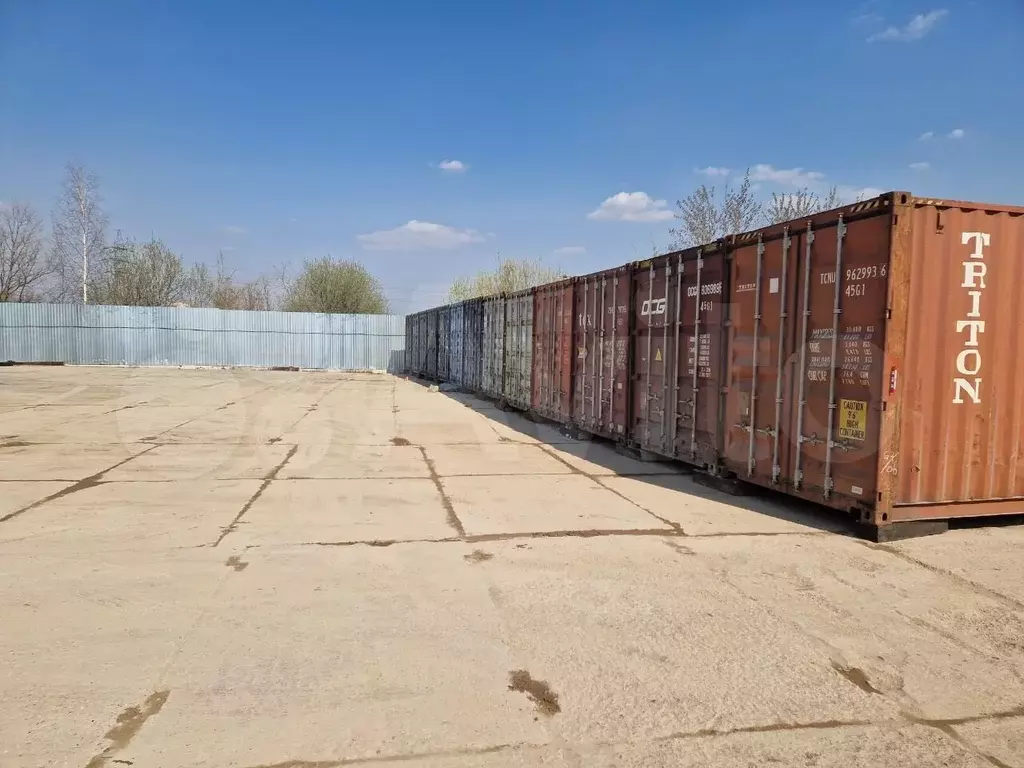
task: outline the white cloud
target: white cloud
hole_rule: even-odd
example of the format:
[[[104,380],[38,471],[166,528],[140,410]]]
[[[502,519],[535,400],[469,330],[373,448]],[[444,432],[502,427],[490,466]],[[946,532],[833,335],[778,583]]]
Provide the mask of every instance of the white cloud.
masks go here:
[[[750,168],[750,179],[754,182],[769,182],[782,185],[788,185],[798,187],[803,187],[813,185],[822,181],[826,177],[822,172],[808,171],[802,168],[778,169],[769,164],[757,164]]]
[[[930,168],[930,164],[927,162],[915,162],[909,164],[909,168],[916,171],[925,171]]]
[[[554,255],[559,256],[575,256],[587,253],[585,247],[579,246],[566,246],[564,247],[556,248],[553,252]]]
[[[382,230],[360,235],[356,238],[366,250],[392,251],[399,250],[448,250],[483,241],[484,237],[477,231],[470,229],[460,229],[440,224],[411,220],[405,224],[390,230]]]
[[[926,131],[919,136],[919,140],[923,141],[927,141],[933,139],[935,135],[933,131]]]
[[[695,173],[711,177],[724,177],[729,175],[731,171],[727,168],[710,166],[708,167],[699,169],[695,169]]]
[[[247,231],[245,228],[237,225],[224,225],[224,231],[230,234],[243,234]]]
[[[586,216],[594,220],[612,220],[636,222],[663,221],[673,218],[673,212],[669,210],[667,201],[654,199],[644,192],[621,192],[608,198],[596,209]]]
[[[890,26],[880,32],[874,34],[867,38],[868,42],[886,41],[901,42],[916,41],[926,36],[949,12],[945,9],[937,9],[924,14],[915,15],[904,27]]]
[[[298,221],[297,217],[291,217],[287,220],[288,222],[289,223],[295,223]]]
[[[235,251],[236,250],[235,246],[227,245],[223,246],[221,246],[220,251],[227,252]]]
[[[445,171],[457,173],[466,171],[469,166],[461,161],[453,159],[454,160],[445,160],[440,163],[439,168]]]
[[[953,139],[960,139],[964,137],[965,133],[964,129],[957,128],[948,133],[948,138]]]

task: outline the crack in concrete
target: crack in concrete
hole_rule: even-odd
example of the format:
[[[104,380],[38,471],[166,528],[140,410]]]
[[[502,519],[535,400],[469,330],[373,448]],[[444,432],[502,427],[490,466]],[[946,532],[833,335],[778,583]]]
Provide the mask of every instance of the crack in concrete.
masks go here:
[[[247,768],[342,768],[349,766],[368,765],[391,762],[410,762],[431,759],[439,759],[478,756],[488,755],[520,748],[536,748],[536,745],[520,744],[504,744],[492,746],[435,752],[388,754],[331,760],[289,760],[276,763],[255,765]]]
[[[446,519],[449,526],[461,537],[466,537],[466,532],[463,524],[456,514],[452,501],[445,491],[440,477],[432,460],[428,455],[425,448],[417,445],[427,466],[430,475],[430,479],[434,482],[436,488],[441,497],[442,503],[446,512]]]
[[[538,444],[539,448],[545,453],[569,468],[572,473],[585,477],[599,486],[615,495],[671,528],[684,534],[681,526],[677,523],[659,515],[601,481],[600,476],[589,473],[573,465],[543,444]],[[609,477],[627,477],[631,475],[616,474]],[[679,473],[666,473],[668,475],[674,475]]]
[[[212,546],[217,547],[224,539],[228,535],[236,530],[243,517],[261,496],[266,489],[291,458],[296,454],[299,446],[292,446],[282,461],[277,465],[266,475],[258,488],[255,492],[245,504],[229,525],[224,528],[221,533]]]
[[[124,710],[117,718],[117,723],[104,736],[111,742],[104,750],[95,756],[87,763],[86,768],[101,768],[106,765],[113,755],[121,751],[127,746],[151,717],[159,713],[169,697],[170,690],[162,690],[153,693],[146,699],[141,707],[131,706]]]
[[[860,540],[855,540],[861,545],[873,550],[884,552],[908,563],[922,568],[949,579],[970,590],[983,594],[1016,610],[1024,610],[1024,603],[1004,594],[952,572],[917,559],[887,544],[881,544]]]
[[[6,522],[47,503],[80,491],[102,484],[101,479],[105,474],[141,456],[158,447],[154,445],[126,458],[99,472],[75,482],[71,485],[19,509],[0,517],[0,523]]]

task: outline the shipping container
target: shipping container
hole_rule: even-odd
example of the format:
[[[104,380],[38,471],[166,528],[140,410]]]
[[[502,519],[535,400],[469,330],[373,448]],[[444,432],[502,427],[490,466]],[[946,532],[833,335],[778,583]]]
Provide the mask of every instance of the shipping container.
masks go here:
[[[631,325],[632,387],[629,442],[642,449],[710,469],[717,468],[720,451],[722,397],[722,367],[724,339],[726,251],[718,244],[660,256],[634,265],[631,284],[633,321]]]
[[[585,431],[619,440],[625,440],[628,426],[630,282],[631,267],[625,266],[575,279],[574,358],[572,377],[572,423]]]
[[[503,397],[503,385],[505,330],[505,298],[501,296],[494,296],[483,299],[482,370],[482,393],[491,397],[499,399]]]
[[[533,326],[533,363],[531,407],[538,414],[561,423],[569,423],[572,416],[572,348],[573,306],[574,293],[572,280],[566,280],[536,288],[534,295]]]
[[[534,305],[533,290],[529,289],[509,294],[506,298],[505,320],[505,331],[503,400],[508,404],[523,410],[528,410],[531,405],[532,388],[531,384],[532,372],[533,310]]]
[[[463,339],[463,388],[469,392],[480,392],[482,388],[484,317],[483,311],[484,303],[482,299],[472,299],[464,302]]]
[[[449,380],[461,388],[464,383],[464,306],[462,302],[451,306],[449,312],[450,338],[449,361]]]
[[[899,192],[729,239],[730,297],[722,467],[740,478],[855,513],[881,530],[900,521],[1023,513],[1024,502],[1024,209],[920,198]]]
[[[425,321],[421,327],[425,329],[426,340],[423,370],[422,375],[427,378],[436,379],[438,372],[437,360],[438,356],[438,309],[424,311]]]

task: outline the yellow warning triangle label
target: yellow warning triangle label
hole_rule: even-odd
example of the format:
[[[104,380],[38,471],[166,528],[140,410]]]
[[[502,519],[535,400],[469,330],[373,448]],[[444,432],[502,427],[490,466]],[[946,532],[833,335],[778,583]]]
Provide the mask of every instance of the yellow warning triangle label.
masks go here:
[[[660,348],[656,350],[655,361],[659,362],[662,361],[662,355],[660,349]]]

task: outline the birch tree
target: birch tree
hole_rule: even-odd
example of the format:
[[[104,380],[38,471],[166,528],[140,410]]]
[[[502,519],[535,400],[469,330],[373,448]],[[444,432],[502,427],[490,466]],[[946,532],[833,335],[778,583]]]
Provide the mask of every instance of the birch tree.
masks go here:
[[[62,194],[53,213],[50,265],[54,275],[53,299],[62,302],[74,302],[80,299],[84,303],[88,303],[88,287],[97,277],[101,271],[106,234],[107,218],[103,210],[98,178],[78,164],[68,163]]]

